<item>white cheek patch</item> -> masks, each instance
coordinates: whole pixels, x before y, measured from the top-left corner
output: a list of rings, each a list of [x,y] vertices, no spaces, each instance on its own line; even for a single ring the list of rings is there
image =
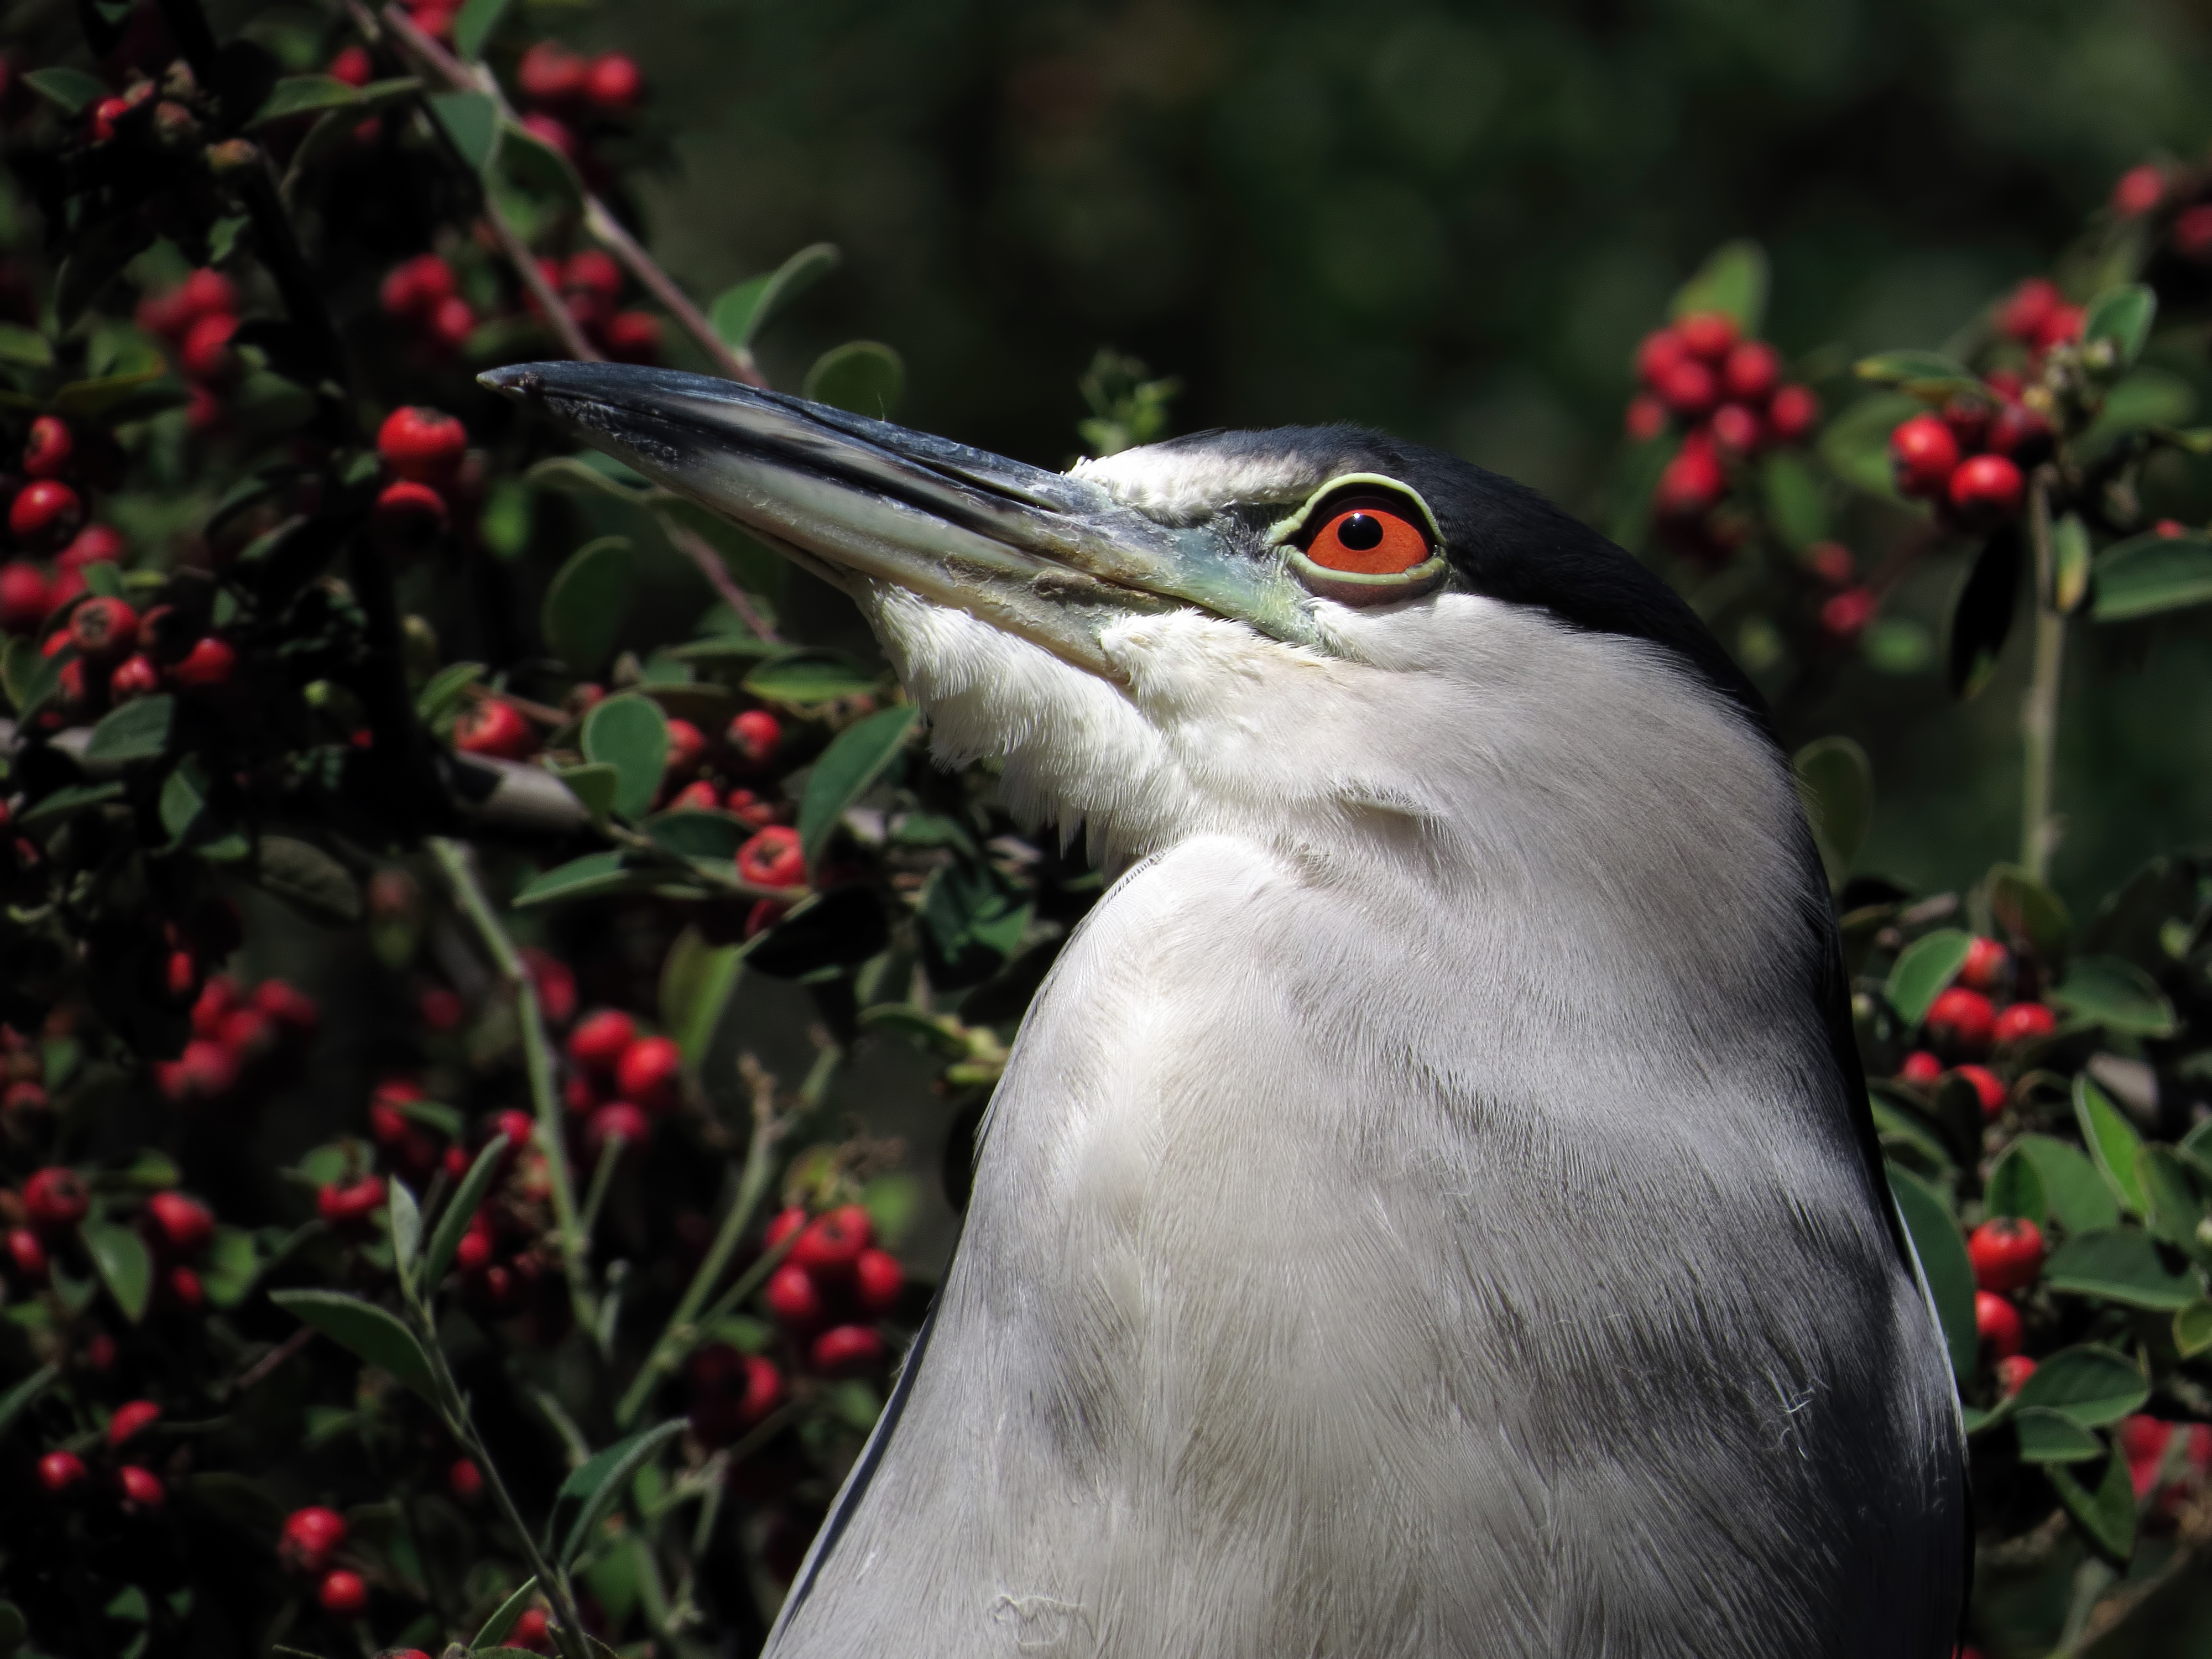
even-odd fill
[[[1245,455],[1206,448],[1180,449],[1152,446],[1122,451],[1110,457],[1081,459],[1070,471],[1070,476],[1103,487],[1120,502],[1155,516],[1175,521],[1208,514],[1226,504],[1297,503],[1325,480],[1316,473],[1311,459],[1293,455]]]

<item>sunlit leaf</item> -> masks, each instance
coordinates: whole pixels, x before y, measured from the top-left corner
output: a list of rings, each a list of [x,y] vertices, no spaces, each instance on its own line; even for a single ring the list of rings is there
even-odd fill
[[[2051,1290],[2090,1297],[2146,1310],[2171,1312],[2186,1307],[2203,1296],[2203,1284],[2193,1275],[2175,1273],[2166,1267],[2149,1234],[2132,1228],[2112,1228],[2073,1237],[2054,1251],[2045,1265],[2044,1281]]]
[[[897,757],[919,715],[912,705],[899,705],[872,714],[842,731],[817,761],[809,777],[797,821],[802,846],[811,868],[844,811],[866,792]]]
[[[2103,1345],[2086,1344],[2064,1349],[2042,1358],[2015,1397],[2019,1407],[2043,1407],[2060,1412],[2084,1428],[2110,1425],[2142,1407],[2151,1389],[2139,1366],[2125,1354]]]
[[[1901,1022],[1908,1026],[1918,1026],[1938,994],[1950,984],[1965,964],[1972,937],[1960,929],[1947,928],[1934,931],[1909,944],[1900,953],[1886,981],[1885,995]]]

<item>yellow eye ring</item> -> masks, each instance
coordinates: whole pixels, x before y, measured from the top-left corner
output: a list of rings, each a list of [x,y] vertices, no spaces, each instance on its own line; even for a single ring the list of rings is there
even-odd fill
[[[1363,606],[1387,603],[1428,591],[1443,579],[1449,566],[1438,549],[1443,538],[1433,514],[1418,493],[1384,476],[1360,473],[1334,477],[1310,496],[1298,511],[1271,528],[1267,542],[1279,548],[1285,565],[1309,591],[1342,604]]]

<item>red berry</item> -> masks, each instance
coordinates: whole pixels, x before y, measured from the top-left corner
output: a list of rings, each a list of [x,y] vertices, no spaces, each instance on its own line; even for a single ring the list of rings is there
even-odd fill
[[[1675,364],[1689,355],[1679,332],[1672,328],[1662,328],[1647,334],[1638,346],[1635,365],[1638,376],[1647,386],[1656,389],[1662,377]]]
[[[628,1101],[615,1100],[595,1109],[586,1121],[585,1142],[596,1153],[609,1141],[617,1136],[631,1146],[642,1145],[651,1135],[651,1120],[641,1109]]]
[[[861,1250],[854,1265],[854,1281],[862,1309],[873,1316],[882,1316],[891,1311],[899,1302],[905,1285],[903,1270],[897,1260],[884,1250],[871,1248]]]
[[[88,1212],[89,1197],[83,1181],[75,1170],[65,1166],[50,1166],[34,1171],[22,1184],[21,1199],[26,1216],[32,1225],[44,1232],[76,1225]]]
[[[434,1034],[457,1030],[465,1015],[465,1006],[459,994],[448,988],[430,986],[421,992],[417,1002],[418,1017],[424,1027]]]
[[[453,1259],[456,1267],[465,1275],[481,1273],[492,1263],[496,1253],[495,1241],[489,1230],[480,1231],[473,1224],[458,1243]]]
[[[1974,1302],[1977,1328],[1982,1346],[1993,1360],[2008,1358],[2019,1352],[2023,1339],[2023,1324],[2020,1315],[2010,1301],[1985,1291],[1977,1291]]]
[[[732,719],[726,734],[726,742],[751,766],[763,766],[773,756],[781,742],[781,726],[776,716],[763,709],[750,709],[741,712]]]
[[[5,1240],[9,1261],[18,1276],[32,1284],[43,1283],[48,1276],[49,1264],[45,1247],[36,1233],[26,1227],[9,1230]]]
[[[99,100],[93,106],[88,124],[90,141],[96,144],[112,141],[115,136],[115,122],[127,115],[133,106],[126,100],[117,96]]]
[[[246,1061],[261,1058],[274,1048],[276,1036],[273,1024],[258,1008],[242,1007],[226,1016],[217,1039]]]
[[[1968,1236],[1967,1249],[1978,1286],[1985,1292],[2002,1293],[2020,1290],[2033,1283],[2040,1273],[2045,1254],[2045,1243],[2039,1229],[2032,1221],[2002,1216],[1983,1223]]]
[[[1686,350],[1692,356],[1718,364],[1725,359],[1738,339],[1738,327],[1733,319],[1723,313],[1709,311],[1689,314],[1678,319],[1674,325]]]
[[[401,262],[387,273],[380,286],[380,304],[388,315],[420,321],[429,319],[441,302],[456,295],[455,279],[450,264],[440,255],[428,252]]]
[[[386,1185],[382,1176],[367,1175],[348,1184],[331,1183],[320,1188],[318,1195],[318,1211],[325,1223],[340,1227],[363,1223],[385,1203]]]
[[[603,343],[609,356],[616,362],[639,364],[652,364],[659,362],[663,331],[659,319],[649,313],[627,310],[609,317],[602,333]]]
[[[356,1617],[366,1608],[368,1598],[368,1586],[361,1576],[352,1571],[340,1569],[329,1571],[322,1579],[318,1590],[318,1601],[325,1611],[340,1617]]]
[[[683,787],[667,803],[670,811],[717,811],[720,805],[720,792],[713,783],[702,779],[696,780]]]
[[[459,419],[434,409],[403,405],[388,416],[378,430],[377,450],[386,468],[394,477],[441,488],[450,485],[467,449],[467,432]]]
[[[41,415],[33,421],[21,465],[22,472],[33,479],[56,478],[66,471],[75,451],[74,441],[67,423],[57,416]]]
[[[1998,1044],[2010,1044],[2049,1036],[2056,1029],[2057,1017],[2052,1010],[2040,1002],[2015,1002],[1996,1015],[1992,1029],[1992,1040]]]
[[[779,815],[775,804],[763,799],[754,790],[741,787],[732,789],[724,799],[724,809],[753,829],[764,829],[775,823]]]
[[[1960,462],[1959,443],[1948,427],[1937,415],[1923,414],[1903,422],[1892,432],[1889,448],[1898,490],[1907,496],[1936,497],[1941,495]]]
[[[1978,397],[1959,395],[1947,400],[1941,412],[1942,417],[1957,441],[1962,454],[1983,448],[1993,413],[1990,406]]]
[[[2116,181],[2111,198],[2112,210],[2122,218],[2139,217],[2155,210],[2160,204],[2166,189],[2163,171],[2154,165],[2144,164],[2128,170]]]
[[[78,605],[70,614],[68,628],[70,641],[82,658],[92,662],[111,662],[130,654],[137,642],[139,622],[135,610],[122,599],[94,595]]]
[[[617,1066],[616,1085],[623,1097],[649,1110],[660,1110],[669,1103],[682,1073],[682,1054],[678,1044],[667,1036],[641,1036],[628,1046]]]
[[[82,522],[83,510],[80,497],[71,486],[53,478],[42,478],[29,483],[15,496],[9,513],[9,528],[18,542],[34,548],[57,548],[69,542]]]
[[[1929,1006],[1924,1023],[1926,1032],[1938,1048],[1978,1054],[1988,1047],[1996,1018],[1993,1006],[1986,994],[1954,985],[1940,994]]]
[[[770,1314],[781,1323],[794,1329],[805,1329],[819,1323],[824,1311],[824,1304],[818,1287],[805,1268],[787,1261],[769,1277],[763,1297]]]
[[[161,1244],[169,1251],[183,1255],[198,1250],[213,1238],[216,1218],[208,1206],[186,1194],[166,1190],[150,1195],[145,1203],[145,1214]]]
[[[1700,416],[1713,407],[1720,397],[1720,383],[1709,365],[1692,357],[1684,357],[1669,365],[1662,374],[1654,386],[1655,394],[1674,412],[1692,419]]]
[[[494,1114],[489,1127],[492,1135],[505,1137],[508,1143],[507,1156],[512,1157],[529,1148],[535,1141],[536,1122],[530,1114],[516,1109],[507,1109]]]
[[[1849,548],[1843,544],[1829,541],[1813,544],[1801,556],[1802,563],[1820,580],[1829,586],[1840,588],[1854,585],[1856,574],[1856,562]]]
[[[237,659],[234,647],[217,637],[210,635],[196,641],[185,655],[170,668],[169,678],[177,686],[188,690],[212,690],[228,684],[234,674]]]
[[[592,60],[587,70],[584,94],[592,106],[605,115],[622,115],[633,110],[641,99],[643,89],[641,71],[632,59],[618,52],[610,52]]]
[[[1624,421],[1624,432],[1632,441],[1643,442],[1656,438],[1667,430],[1671,420],[1670,413],[1664,403],[1650,393],[1639,392],[1632,398],[1626,407]]]
[[[2008,1098],[2008,1091],[2005,1085],[1992,1073],[1980,1066],[1967,1064],[1955,1067],[1954,1074],[1966,1080],[1974,1090],[1984,1120],[1993,1120],[2001,1114]]]
[[[448,351],[458,351],[464,348],[475,331],[477,324],[477,315],[467,301],[457,296],[450,296],[438,301],[428,318],[425,326],[429,336],[441,347]]]
[[[696,771],[703,762],[708,748],[707,738],[696,726],[678,717],[666,720],[667,744],[666,774],[671,776],[686,776]]]
[[[543,1610],[532,1607],[521,1613],[510,1631],[507,1639],[509,1644],[535,1650],[544,1650],[550,1644],[549,1629],[550,1620]]]
[[[537,734],[522,714],[504,699],[483,696],[465,708],[456,720],[453,731],[454,747],[462,752],[520,761],[536,751]]]
[[[570,102],[585,95],[590,66],[586,60],[554,40],[542,40],[526,50],[518,67],[517,83],[526,99],[550,106]]]
[[[804,1206],[791,1206],[780,1212],[771,1221],[765,1231],[764,1243],[766,1249],[774,1249],[802,1230],[809,1218]]]
[[[1827,599],[1820,608],[1820,623],[1824,632],[1832,638],[1844,642],[1856,638],[1872,621],[1879,604],[1871,589],[1862,586],[1848,588]]]
[[[2017,514],[2024,495],[2025,481],[2019,466],[2011,459],[1998,454],[1982,454],[1971,457],[1960,464],[1948,480],[1948,494],[1950,503],[1963,520],[1978,527],[1989,528]]]
[[[230,343],[239,324],[236,316],[225,313],[216,313],[200,317],[187,328],[179,348],[179,364],[185,374],[196,380],[215,386],[228,380],[239,366]]]
[[[308,1575],[319,1574],[326,1569],[330,1558],[344,1542],[350,1528],[342,1514],[327,1506],[313,1505],[294,1510],[283,1523],[278,1546],[279,1559],[288,1570]]]
[[[561,268],[557,286],[568,293],[591,293],[611,304],[619,296],[623,283],[621,267],[611,255],[599,249],[586,249],[572,255]]]
[[[2154,533],[2162,538],[2170,539],[2180,538],[2189,533],[2188,526],[2179,520],[2172,519],[2160,519],[2154,526]]]
[[[809,1349],[810,1360],[816,1370],[829,1376],[842,1375],[866,1370],[883,1358],[885,1346],[878,1333],[868,1326],[842,1325],[833,1327],[817,1336]]]
[[[343,47],[333,57],[326,69],[326,73],[347,85],[356,88],[366,86],[374,79],[374,65],[366,47],[357,44]]]
[[[1786,385],[1777,389],[1769,402],[1767,410],[1768,428],[1777,441],[1786,443],[1798,442],[1808,434],[1818,422],[1820,409],[1817,396],[1802,386]]]
[[[1966,957],[1957,975],[1958,982],[1973,989],[1990,993],[2001,989],[2010,977],[2010,954],[2001,943],[1981,935],[1971,939]]]
[[[817,1217],[803,1231],[793,1248],[789,1261],[816,1276],[850,1273],[860,1255],[872,1243],[872,1226],[866,1209],[858,1205],[846,1205]]]
[[[36,630],[52,609],[50,583],[36,565],[23,560],[12,560],[0,566],[0,630],[11,634],[27,634]]]
[[[106,1441],[111,1449],[118,1448],[157,1421],[162,1414],[161,1406],[150,1401],[137,1400],[118,1406],[111,1417],[106,1431]]]
[[[2022,1354],[2011,1354],[1999,1358],[1996,1363],[1995,1370],[2001,1394],[2007,1398],[2016,1395],[2037,1369],[2036,1361]]]
[[[520,953],[538,998],[544,1018],[553,1025],[566,1025],[574,1016],[577,1000],[576,975],[568,964],[540,948],[526,946]]]
[[[121,1507],[125,1514],[136,1516],[149,1515],[159,1510],[165,1502],[165,1491],[161,1483],[150,1471],[138,1466],[124,1466],[116,1472]]]
[[[454,1461],[447,1470],[447,1485],[453,1496],[464,1504],[473,1504],[481,1498],[483,1489],[483,1477],[478,1467],[471,1459],[462,1457]]]
[[[84,1480],[87,1471],[82,1460],[75,1454],[64,1449],[52,1451],[40,1458],[37,1465],[37,1476],[40,1485],[48,1493],[59,1494],[75,1487]]]
[[[1924,1085],[1940,1081],[1944,1069],[1942,1061],[1936,1054],[1924,1050],[1917,1050],[1906,1054],[1897,1074],[1900,1081]]]
[[[530,136],[569,161],[574,161],[579,152],[578,142],[569,126],[556,117],[542,112],[534,112],[520,117],[520,126]]]
[[[2060,307],[2063,299],[2056,285],[2041,276],[2024,279],[2000,307],[1996,319],[2001,331],[2022,343],[2033,342],[2056,309]]]
[[[2170,234],[2172,247],[2180,256],[2194,262],[2212,262],[2212,204],[2203,204],[2184,210],[2174,220]]]
[[[391,483],[380,493],[373,512],[373,523],[382,542],[401,552],[419,552],[442,538],[450,522],[445,501],[434,488],[418,480],[401,479]]]
[[[1736,344],[1728,354],[1723,368],[1723,383],[1729,397],[1752,404],[1762,403],[1771,395],[1779,381],[1780,356],[1774,348],[1765,341],[1749,340]]]
[[[1996,414],[1987,431],[1986,444],[1990,452],[2009,457],[2021,465],[2032,465],[2048,453],[2055,441],[2052,428],[2043,416],[2017,402],[2008,402]]]
[[[253,1006],[280,1026],[299,1034],[311,1035],[319,1028],[319,1011],[316,1000],[282,979],[270,979],[258,985],[251,994]]]
[[[1708,425],[1717,447],[1736,457],[1748,456],[1757,450],[1764,434],[1759,416],[1744,404],[1729,403],[1715,409]]]
[[[636,1036],[635,1023],[629,1014],[617,1010],[598,1010],[580,1020],[569,1037],[568,1052],[576,1063],[589,1071],[611,1076]]]
[[[111,702],[119,703],[159,692],[162,683],[161,672],[153,660],[142,653],[131,656],[115,668],[109,677],[108,688]]]
[[[771,826],[757,832],[739,848],[733,860],[738,875],[744,880],[768,887],[789,887],[801,884],[805,879],[805,860],[797,831],[786,826]]]
[[[744,1385],[738,1404],[738,1415],[741,1426],[750,1426],[768,1416],[781,1403],[784,1394],[783,1378],[772,1361],[759,1355],[745,1356],[743,1361]]]
[[[81,568],[96,562],[119,562],[128,551],[128,543],[119,532],[109,526],[97,523],[85,526],[56,558],[58,563],[66,568]]]
[[[2034,343],[2038,351],[2047,351],[2060,344],[2074,342],[2080,337],[2086,318],[2086,309],[2081,306],[2062,305],[2052,312],[2038,331]]]
[[[217,314],[235,313],[240,296],[235,284],[228,276],[210,267],[203,267],[190,273],[178,291],[180,304],[187,318],[194,319]]]

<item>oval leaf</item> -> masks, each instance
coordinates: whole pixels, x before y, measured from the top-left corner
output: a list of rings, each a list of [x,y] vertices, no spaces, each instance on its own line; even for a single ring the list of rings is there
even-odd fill
[[[625,867],[619,851],[589,854],[545,872],[520,888],[513,902],[517,908],[633,890],[641,885],[638,873]]]
[[[918,717],[918,708],[902,704],[870,714],[842,732],[818,759],[810,775],[797,823],[802,844],[810,868],[844,811],[860,798],[896,758]]]
[[[2110,1228],[2119,1220],[2119,1206],[2092,1161],[2073,1146],[2045,1135],[2027,1134],[2015,1140],[2012,1151],[2032,1162],[2045,1195],[2050,1217],[2069,1233],[2079,1234]]]
[[[892,347],[879,342],[860,340],[845,343],[823,354],[809,369],[803,393],[807,398],[876,419],[886,419],[902,388],[904,374],[902,358]]]
[[[630,604],[633,556],[630,541],[623,537],[605,537],[585,544],[563,564],[548,588],[540,616],[547,646],[559,659],[580,672],[591,672],[611,651]]]
[[[481,1150],[441,1217],[424,1258],[422,1283],[425,1300],[434,1293],[443,1279],[460,1241],[493,1181],[496,1178],[509,1147],[508,1137],[501,1133],[495,1135]]]
[[[453,40],[456,52],[466,61],[473,62],[482,57],[483,48],[506,11],[509,0],[465,0],[454,22]]]
[[[1872,816],[1872,782],[1870,764],[1863,748],[1850,738],[1838,736],[1819,738],[1799,751],[1794,762],[1798,784],[1832,886],[1840,886],[1863,845]]]
[[[2025,1462],[2045,1464],[2081,1462],[2101,1455],[2106,1449],[2100,1437],[2057,1410],[2021,1407],[2011,1415],[2018,1437],[2020,1458]]]
[[[2207,1214],[2205,1203],[2191,1176],[2190,1166],[2172,1148],[2150,1144],[2143,1148],[2137,1167],[2149,1206],[2148,1222],[2155,1237],[2192,1253],[2202,1251],[2197,1232]]]
[[[2175,1311],[2188,1306],[2200,1297],[2203,1287],[2195,1276],[2171,1273],[2161,1260],[2149,1234],[2132,1228],[2113,1228],[2081,1234],[2061,1245],[2046,1261],[2043,1279],[2051,1289],[2155,1311]]]
[[[2199,1299],[2175,1313],[2172,1328],[2176,1346],[2184,1358],[2192,1358],[2212,1348],[2212,1299]]]
[[[317,1289],[270,1291],[270,1299],[365,1360],[384,1370],[435,1407],[441,1404],[431,1363],[413,1334],[397,1317],[380,1307],[355,1297]]]
[[[2131,1479],[2125,1459],[2117,1450],[2107,1462],[2094,1489],[2085,1486],[2063,1467],[2046,1466],[2045,1474],[2078,1528],[2100,1554],[2117,1563],[2124,1563],[2133,1552],[2137,1509]]]
[[[98,78],[84,71],[70,68],[56,66],[32,70],[21,75],[23,82],[72,116],[80,113],[86,106],[107,95],[107,88]]]
[[[1972,392],[1983,390],[1979,378],[1966,366],[1946,356],[1928,350],[1902,349],[1876,354],[1860,360],[1853,368],[1858,378],[1878,384],[1899,386],[1918,397],[1932,397],[1956,391]]]
[[[1991,1217],[2010,1217],[2031,1221],[2041,1228],[2049,1220],[2049,1208],[2041,1178],[2032,1159],[2017,1145],[2008,1147],[1992,1170],[1984,1193],[1984,1212]]]
[[[252,876],[258,886],[286,901],[312,920],[331,924],[348,924],[360,921],[362,911],[361,890],[349,872],[336,859],[309,842],[283,836],[264,835],[257,845]]]
[[[849,659],[835,652],[800,649],[776,657],[752,672],[742,683],[744,690],[761,699],[799,706],[811,706],[872,690],[876,678]]]
[[[486,1621],[470,1644],[471,1653],[497,1647],[511,1632],[523,1613],[526,1610],[538,1583],[533,1575],[506,1599]]]
[[[421,1215],[419,1206],[410,1188],[395,1178],[387,1183],[386,1220],[396,1270],[403,1288],[412,1283],[412,1268],[421,1237]]]
[[[1722,245],[1676,293],[1670,304],[1669,314],[1674,319],[1700,312],[1719,312],[1731,318],[1743,335],[1754,336],[1759,331],[1767,297],[1769,276],[1768,260],[1758,242],[1739,239]]]
[[[793,254],[775,271],[751,277],[723,292],[710,307],[709,321],[717,334],[733,349],[746,349],[777,310],[838,266],[842,257],[836,246],[825,242],[811,245]]]
[[[2016,1403],[2021,1408],[2040,1407],[2061,1413],[2085,1429],[2109,1425],[2138,1409],[2148,1397],[2149,1387],[2140,1369],[2125,1355],[2110,1347],[2092,1344],[2067,1348],[2042,1359],[2017,1394]]]
[[[2128,538],[2106,549],[2094,563],[2094,597],[2090,615],[2099,622],[2125,621],[2196,605],[2212,600],[2212,538],[2197,531],[2170,538],[2153,532]]]
[[[1917,1178],[1893,1165],[1889,1168],[1889,1182],[1927,1279],[1956,1376],[1970,1376],[1978,1359],[1978,1339],[1974,1314],[1975,1279],[1962,1237],[1942,1200]]]
[[[2085,1074],[2075,1077],[2073,1092],[2076,1119],[2097,1169],[2116,1197],[2130,1212],[2142,1217],[2149,1208],[2140,1169],[2143,1145],[2139,1134],[2103,1091]]]
[[[2001,865],[1993,867],[1987,879],[1987,899],[1993,920],[2016,947],[2028,949],[2055,971],[2064,962],[2071,931],[2070,912],[2053,891],[2018,866]]]
[[[427,100],[441,128],[447,132],[465,164],[481,172],[492,159],[500,134],[498,106],[488,94],[473,92],[450,92],[434,94]]]
[[[252,119],[252,124],[266,123],[292,116],[356,104],[360,100],[359,91],[349,83],[326,74],[311,73],[287,76],[278,79]]]
[[[2134,283],[2107,289],[2090,301],[2083,320],[2082,337],[2085,345],[2093,347],[2100,343],[2109,343],[2112,359],[2112,367],[2124,368],[2136,360],[2147,342],[2156,312],[2155,294],[2144,284]]]
[[[127,702],[104,716],[94,727],[85,750],[87,760],[118,763],[155,757],[165,752],[169,744],[175,705],[174,697],[165,694],[138,698]]]
[[[1900,1020],[1910,1027],[1919,1025],[1936,996],[1951,983],[1966,963],[1972,937],[1960,928],[1937,929],[1912,942],[1899,954],[1885,985],[1885,994]]]
[[[648,697],[627,693],[600,702],[584,719],[580,744],[587,761],[611,765],[617,775],[611,810],[622,817],[635,818],[649,810],[665,770],[669,739],[665,715]]]
[[[686,1427],[685,1419],[677,1418],[598,1453],[572,1474],[561,1490],[562,1498],[580,1498],[581,1504],[557,1560],[563,1569],[574,1561],[588,1540],[592,1528],[618,1498],[639,1468]]]
[[[2178,1029],[2174,1009],[2154,980],[2132,963],[2118,957],[2098,957],[2081,959],[2070,968],[2064,979],[2047,994],[2047,1001],[2081,1018],[2094,1020],[2115,1034],[2150,1037],[2172,1036]]]

